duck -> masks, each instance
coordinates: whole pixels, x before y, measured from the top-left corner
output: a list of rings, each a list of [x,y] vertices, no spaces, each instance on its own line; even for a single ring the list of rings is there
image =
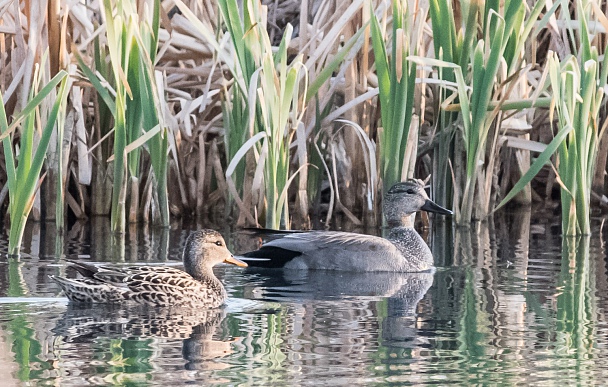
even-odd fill
[[[206,229],[189,233],[183,253],[183,263],[185,271],[173,267],[153,266],[131,266],[97,265],[76,261],[69,262],[83,277],[74,279],[56,276],[50,276],[63,290],[68,299],[73,302],[84,303],[106,303],[115,304],[128,302],[152,306],[171,307],[214,308],[220,307],[225,302],[227,295],[223,285],[213,272],[213,267],[222,262],[246,268],[246,263],[234,257],[227,247],[222,235],[215,230]]]
[[[437,204],[430,199],[425,190],[425,183],[419,179],[411,179],[395,184],[384,194],[383,211],[389,230],[387,238],[348,232],[318,230],[299,232],[276,231],[275,238],[265,243],[257,250],[243,254],[239,258],[252,267],[275,268],[298,270],[328,270],[362,272],[421,272],[434,270],[433,256],[427,244],[413,227],[413,214],[421,210],[444,215],[452,215],[451,211]]]

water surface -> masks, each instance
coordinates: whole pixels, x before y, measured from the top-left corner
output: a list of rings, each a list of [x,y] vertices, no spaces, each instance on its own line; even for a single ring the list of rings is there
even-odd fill
[[[141,307],[71,306],[47,275],[75,275],[67,271],[65,258],[99,262],[162,264],[179,265],[181,248],[188,232],[178,228],[170,231],[133,229],[123,241],[112,238],[105,221],[73,226],[64,238],[57,238],[51,226],[32,225],[27,232],[21,259],[6,258],[6,237],[0,241],[0,370],[5,385],[210,385],[366,385],[473,384],[600,385],[608,378],[606,308],[608,297],[608,281],[604,235],[598,221],[592,238],[561,239],[558,220],[532,219],[529,213],[502,216],[469,230],[458,230],[447,224],[436,224],[430,240],[438,268],[433,274],[258,271],[223,265],[216,270],[231,297],[227,307],[219,310],[167,310]],[[260,241],[242,233],[221,230],[228,238],[231,248],[239,253],[251,248]]]

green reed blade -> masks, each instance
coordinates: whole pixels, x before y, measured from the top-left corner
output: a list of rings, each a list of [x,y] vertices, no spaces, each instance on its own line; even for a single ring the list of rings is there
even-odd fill
[[[45,98],[62,80],[67,74],[64,70],[62,70],[48,82],[25,106],[22,111],[18,113],[12,121],[10,125],[6,124],[6,130],[0,134],[0,140],[3,140],[12,133],[25,118],[33,112],[36,108]],[[2,106],[3,114],[7,115]]]
[[[306,94],[305,101],[308,102],[315,96],[316,96],[321,87],[326,83],[326,81],[332,77],[334,72],[344,61],[346,57],[350,54],[352,50],[360,44],[362,36],[369,22],[369,20],[347,41],[333,57],[331,61],[326,64],[309,86]]]
[[[20,154],[20,158],[27,157],[31,157],[31,161],[28,161],[29,169],[20,169],[12,186],[9,183],[9,191],[13,191],[11,195],[12,199],[9,205],[9,209],[11,221],[9,236],[9,254],[14,255],[18,255],[25,226],[27,219],[32,207],[35,194],[38,187],[39,177],[53,130],[56,123],[60,107],[63,101],[67,98],[68,88],[68,80],[66,71],[62,71],[55,76],[61,80],[61,86],[43,129],[41,135],[38,145],[33,155]],[[3,141],[5,148],[10,146],[10,137],[5,137]],[[40,94],[46,89],[50,94],[50,90],[43,88],[32,100],[40,100]],[[32,117],[37,113],[33,110],[29,113]],[[12,151],[7,154],[5,152],[5,160],[7,160],[7,155],[12,155]]]
[[[541,169],[551,161],[551,158],[566,137],[572,132],[573,128],[571,127],[563,127],[556,135],[553,139],[547,146],[544,151],[539,154],[528,170],[518,181],[509,192],[494,209],[495,212],[506,204],[525,188],[525,187],[538,173]]]
[[[410,49],[411,31],[411,14],[396,0],[392,4],[393,14],[391,55],[389,59],[379,20],[375,15],[371,17],[371,26],[372,46],[374,53],[376,71],[378,78],[380,107],[383,131],[380,139],[380,155],[382,179],[385,191],[402,178],[403,160],[411,156],[405,155],[413,111],[413,101],[414,95],[416,63],[407,60],[408,55],[415,54],[415,49]],[[412,151],[417,153],[417,146]]]

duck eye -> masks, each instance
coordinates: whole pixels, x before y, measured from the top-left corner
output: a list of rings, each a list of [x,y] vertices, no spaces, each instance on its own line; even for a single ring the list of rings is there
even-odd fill
[[[222,246],[223,245],[221,241],[217,241],[216,240],[215,245],[220,246]]]
[[[408,194],[413,194],[415,193],[414,189],[411,188],[406,191]]]

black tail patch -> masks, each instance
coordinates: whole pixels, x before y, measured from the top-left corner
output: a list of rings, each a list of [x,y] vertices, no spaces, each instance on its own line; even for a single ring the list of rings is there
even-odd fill
[[[282,268],[289,262],[296,257],[300,256],[301,252],[294,251],[272,246],[264,246],[258,250],[252,251],[241,255],[248,265],[252,267],[275,268]],[[247,260],[247,258],[267,258],[267,260]]]

